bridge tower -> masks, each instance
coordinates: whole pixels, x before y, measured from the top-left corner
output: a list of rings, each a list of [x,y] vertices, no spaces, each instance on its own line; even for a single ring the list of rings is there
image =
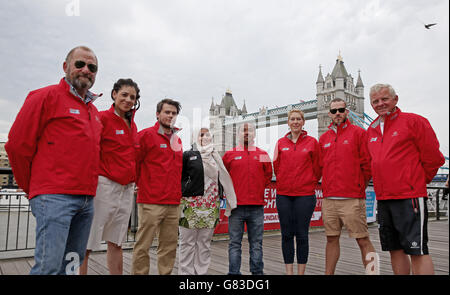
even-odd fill
[[[335,65],[331,74],[328,73],[324,79],[321,66],[319,66],[319,72],[316,84],[317,110],[318,128],[318,135],[319,137],[328,130],[328,127],[331,122],[328,116],[329,104],[332,99],[337,98],[345,99],[348,108],[355,113],[362,119],[364,115],[364,87],[359,70],[357,81],[355,86],[353,77],[348,73],[344,65],[343,58],[339,52]]]
[[[233,97],[231,90],[227,89],[224,96],[223,96],[220,104],[215,104],[213,98],[212,100],[209,112],[210,114],[210,132],[213,138],[214,148],[222,155],[226,151],[232,148],[232,144],[235,142],[236,130],[236,126],[225,126],[225,118],[236,117],[247,114],[247,108],[246,110],[245,100],[242,109],[238,108]]]

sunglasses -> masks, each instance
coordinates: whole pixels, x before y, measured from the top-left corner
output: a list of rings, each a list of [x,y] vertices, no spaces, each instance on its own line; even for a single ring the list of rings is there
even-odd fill
[[[79,61],[75,61],[75,63],[74,64],[77,69],[80,69],[86,66],[86,62],[77,60]],[[98,69],[97,65],[93,64],[87,64],[87,66],[90,72],[95,73],[96,73]]]
[[[338,110],[340,114],[341,113],[344,113],[346,110],[346,108],[340,108],[336,109],[330,109],[330,113],[332,114],[336,114]]]

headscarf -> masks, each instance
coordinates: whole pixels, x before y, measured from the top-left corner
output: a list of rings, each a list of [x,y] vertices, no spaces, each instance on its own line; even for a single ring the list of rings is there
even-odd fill
[[[212,140],[211,141],[208,145],[204,146],[201,145],[201,139],[200,137],[202,129],[203,130],[207,128],[202,128],[196,133],[197,135],[195,141],[197,150],[199,151],[202,159],[204,172],[205,181],[205,185],[207,183],[206,178],[208,177],[215,181],[217,184],[218,180],[218,172],[219,168],[217,163],[213,156],[213,152],[214,152]]]

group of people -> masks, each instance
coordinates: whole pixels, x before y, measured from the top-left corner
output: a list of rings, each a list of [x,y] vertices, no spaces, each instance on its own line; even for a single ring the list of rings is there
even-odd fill
[[[291,110],[288,114],[289,133],[277,141],[273,163],[267,152],[255,146],[256,129],[252,123],[241,124],[237,131],[238,145],[221,156],[214,148],[209,127],[203,127],[192,133],[192,149],[184,152],[174,124],[181,109],[180,103],[167,97],[156,105],[156,124],[139,132],[133,118],[140,105],[140,89],[132,79],[118,79],[111,92],[113,103],[110,109],[99,112],[93,103],[99,97],[88,90],[94,85],[98,67],[97,57],[89,47],[79,46],[69,52],[63,64],[65,75],[58,84],[31,91],[16,118],[5,146],[16,181],[28,195],[32,212],[36,219],[35,263],[29,274],[66,274],[73,270],[73,258],[76,253],[75,269],[81,274],[87,274],[89,254],[100,247],[101,241],[107,241],[107,266],[111,274],[123,274],[122,244],[126,237],[135,194],[137,190],[138,228],[132,258],[131,274],[149,274],[150,266],[149,250],[157,236],[158,273],[163,275],[172,273],[179,244],[178,274],[187,275],[206,275],[211,260],[210,243],[215,228],[219,222],[221,198],[225,198],[229,237],[229,274],[240,274],[243,234],[247,231],[250,259],[250,273],[263,275],[264,191],[275,173],[277,194],[276,201],[282,235],[281,246],[287,274],[293,274],[295,255],[297,259],[297,274],[304,274],[308,258],[308,230],[316,202],[315,191],[320,180],[324,196],[322,213],[326,237],[325,274],[334,274],[340,254],[339,237],[344,226],[356,241],[361,251],[363,265],[367,266],[375,251],[369,237],[365,208],[365,189],[372,178],[378,203],[378,220],[382,250],[390,252],[394,274],[433,274],[433,264],[427,248],[427,228],[426,187],[444,162],[435,133],[427,120],[419,115],[401,112],[397,106],[398,96],[389,84],[377,84],[370,89],[370,102],[378,117],[366,131],[350,122],[346,102],[338,97],[331,101],[328,115],[331,120],[328,131],[317,140],[304,131],[305,117],[301,110]]]

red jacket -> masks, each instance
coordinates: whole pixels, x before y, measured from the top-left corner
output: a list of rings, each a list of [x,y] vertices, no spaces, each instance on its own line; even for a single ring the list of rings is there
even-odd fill
[[[403,113],[398,107],[396,111],[386,116],[384,123],[384,131],[382,135],[380,125],[380,117],[373,121],[368,130],[368,146],[370,154],[372,158],[372,172],[375,192],[377,200],[400,199],[422,197],[426,197],[427,193],[426,184],[432,181],[439,168],[445,163],[445,158],[439,150],[439,143],[433,130],[428,120],[418,115],[410,113]]]
[[[137,184],[139,188],[137,199],[137,203],[156,204],[169,204],[176,205],[180,204],[182,194],[181,187],[182,163],[183,153],[181,140],[174,132],[169,141],[158,121],[154,126],[145,129],[138,132],[138,138],[140,147],[138,155],[137,167],[138,175],[138,180]]]
[[[246,148],[242,146],[238,146],[226,152],[223,157],[223,162],[231,177],[236,194],[237,201],[237,205],[265,205],[264,192],[266,187],[270,182],[272,178],[272,165],[269,155],[264,151],[254,146]]]
[[[124,120],[115,113],[114,105],[108,110],[100,112],[100,116],[103,126],[101,141],[100,166],[100,170],[99,174],[108,178],[120,184],[125,185],[136,181],[136,162],[139,145],[137,138],[137,128],[133,118],[131,121],[131,130]]]
[[[306,131],[303,130],[296,143],[292,141],[290,132],[283,137],[279,139],[275,148],[274,163],[274,168],[276,179],[277,194],[289,196],[300,196],[315,195],[315,190],[321,177],[321,172],[319,162],[319,145],[316,139],[307,135]]]
[[[320,160],[322,171],[322,189],[324,197],[334,197],[365,198],[365,188],[371,177],[370,162],[370,156],[367,147],[367,138],[366,131],[347,120],[336,128],[332,123],[328,128],[330,129],[322,135],[319,140],[321,155]]]
[[[63,78],[58,85],[49,86],[30,92],[25,101],[9,133],[8,141],[5,146],[17,184],[28,194],[30,199],[37,195],[44,194],[58,194],[95,195],[98,181],[100,138],[102,127],[99,114],[95,106],[90,101],[87,105],[81,99],[71,92],[69,85]]]

